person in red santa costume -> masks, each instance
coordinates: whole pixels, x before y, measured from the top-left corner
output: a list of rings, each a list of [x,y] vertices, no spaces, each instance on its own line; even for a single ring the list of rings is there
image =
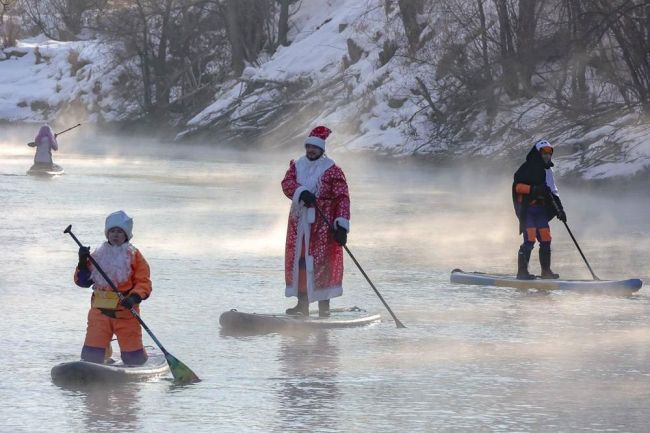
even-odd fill
[[[346,243],[350,227],[350,202],[347,183],[343,171],[325,153],[326,140],[332,131],[322,125],[313,129],[305,141],[305,155],[296,160],[292,160],[281,184],[284,193],[292,202],[288,222],[285,252],[285,277],[286,283],[285,296],[298,298],[297,306],[285,310],[288,315],[309,315],[309,303],[318,301],[319,317],[328,317],[330,313],[330,299],[342,295],[343,263],[343,253],[342,248]],[[322,211],[323,217],[317,212],[316,206]],[[334,228],[333,232],[330,223]]]
[[[125,298],[121,301],[104,278],[89,260],[90,247],[79,247],[79,262],[74,275],[74,280],[77,285],[83,287],[93,286],[93,294],[91,298],[91,307],[88,314],[87,331],[81,358],[89,362],[104,363],[106,353],[113,335],[117,336],[123,362],[130,365],[142,365],[149,359],[142,343],[142,331],[139,323],[129,310],[133,307],[139,314],[139,303],[150,296],[152,289],[149,265],[139,250],[129,242],[132,237],[133,221],[124,211],[117,211],[107,216],[105,223],[105,235],[107,240],[93,252],[92,256]]]

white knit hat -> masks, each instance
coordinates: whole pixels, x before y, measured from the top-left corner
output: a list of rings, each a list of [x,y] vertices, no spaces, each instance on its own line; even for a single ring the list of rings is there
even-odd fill
[[[127,215],[124,211],[120,210],[113,213],[107,216],[105,223],[105,234],[108,239],[108,231],[112,228],[116,227],[122,229],[125,233],[129,241],[133,236],[132,232],[133,226],[133,219]]]
[[[535,147],[536,147],[538,151],[545,147],[550,147],[552,150],[553,148],[553,147],[550,143],[550,142],[545,139],[541,139],[535,143]]]

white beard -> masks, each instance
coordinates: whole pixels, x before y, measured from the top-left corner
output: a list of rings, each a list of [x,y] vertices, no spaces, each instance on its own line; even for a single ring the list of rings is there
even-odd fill
[[[132,270],[131,265],[134,249],[128,241],[120,246],[114,246],[105,242],[93,252],[92,256],[110,279],[116,286],[125,281],[131,276]],[[112,290],[110,286],[94,266],[92,266],[91,277],[95,284],[95,288],[99,290]]]
[[[319,195],[321,184],[321,178],[325,171],[335,164],[334,160],[323,154],[321,157],[314,161],[312,161],[305,156],[300,157],[295,163],[296,171],[296,179],[298,184],[306,188],[317,196]],[[293,208],[291,212],[299,213],[302,207],[298,205]]]

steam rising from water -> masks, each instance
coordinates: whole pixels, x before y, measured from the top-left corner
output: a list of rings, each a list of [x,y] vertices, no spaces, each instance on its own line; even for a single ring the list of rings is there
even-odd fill
[[[94,195],[106,183],[120,184],[134,182],[143,187],[124,192],[141,203],[140,217],[167,220],[174,218],[175,229],[170,233],[164,224],[150,224],[146,230],[154,238],[166,237],[162,248],[183,252],[183,246],[188,246],[188,254],[223,248],[227,251],[277,255],[282,253],[288,201],[278,186],[290,159],[302,154],[301,143],[270,151],[262,147],[245,152],[208,145],[165,143],[145,137],[104,136],[88,124],[83,127],[60,137],[61,150],[53,155],[55,160],[68,168],[69,176],[96,176],[96,180],[86,180]],[[367,246],[377,255],[388,259],[409,256],[411,264],[419,268],[450,269],[456,267],[497,272],[513,272],[519,240],[510,194],[512,171],[522,161],[507,161],[504,167],[495,167],[479,161],[443,166],[406,159],[376,159],[367,154],[338,153],[333,142],[333,156],[346,172],[351,189],[353,220],[351,243]],[[610,188],[593,190],[584,185],[573,187],[559,180],[560,193],[569,217],[569,223],[595,269],[612,278],[648,274],[635,247],[646,242],[648,205],[623,181]],[[563,226],[556,219],[552,224],[555,268],[568,278],[589,278],[588,274]],[[1,137],[0,156],[10,164],[11,171],[21,173],[34,151],[21,143],[31,140],[35,128],[24,127],[5,130]],[[163,202],[147,194],[146,182],[170,185],[176,191]],[[250,221],[240,233],[230,230],[223,218],[245,213]],[[99,208],[85,210],[101,214],[121,204],[119,198],[110,204],[101,199]],[[193,216],[220,214],[207,225],[195,226]],[[170,210],[170,198],[181,205]],[[163,235],[156,227],[165,227]]]
[[[173,408],[191,406],[202,422],[192,426],[197,432],[226,422],[214,412],[215,394],[226,408],[228,425],[260,426],[259,430],[318,429],[317,421],[342,431],[392,430],[398,421],[402,431],[427,431],[444,425],[450,431],[569,431],[604,428],[632,431],[649,420],[637,402],[647,402],[650,377],[647,370],[650,302],[644,291],[630,298],[552,294],[520,293],[509,289],[451,285],[448,280],[451,268],[513,273],[520,239],[510,197],[511,176],[520,160],[498,168],[479,162],[442,166],[413,160],[377,159],[365,154],[331,152],[348,177],[352,201],[352,227],[348,245],[408,329],[396,330],[390,321],[365,329],[300,338],[273,336],[243,339],[218,337],[217,314],[233,307],[246,311],[281,311],[292,303],[283,297],[284,238],[290,202],[281,192],[280,183],[290,159],[302,155],[301,142],[286,150],[261,148],[244,152],[214,146],[161,143],[148,139],[100,136],[86,128],[62,137],[55,161],[67,169],[64,176],[46,181],[24,176],[34,151],[26,146],[36,131],[4,130],[0,134],[0,198],[12,211],[0,234],[6,252],[0,261],[0,299],[6,307],[4,340],[0,352],[13,355],[0,365],[23,365],[17,387],[7,390],[9,410],[18,414],[20,396],[45,408],[44,417],[61,421],[47,402],[63,402],[77,430],[98,431],[114,421],[94,405],[95,398],[43,387],[51,364],[77,356],[85,325],[88,296],[70,283],[77,249],[60,231],[69,223],[84,244],[97,245],[103,238],[104,217],[120,207],[135,217],[134,242],[153,266],[154,296],[143,305],[144,317],[171,350],[205,379],[200,386],[167,395],[175,403],[159,407],[165,384],[147,384],[125,400],[134,401],[131,431],[163,430],[187,415]],[[596,273],[603,278],[649,277],[648,206],[643,185],[638,192],[623,182],[606,189],[571,185],[559,180],[560,192],[573,230]],[[590,277],[564,227],[555,220],[552,225],[554,269],[565,277]],[[351,261],[347,261],[344,296],[333,301],[336,306],[358,305],[389,317]],[[37,301],[47,292],[47,307]],[[538,270],[535,253],[530,268]],[[161,417],[145,416],[153,410]]]

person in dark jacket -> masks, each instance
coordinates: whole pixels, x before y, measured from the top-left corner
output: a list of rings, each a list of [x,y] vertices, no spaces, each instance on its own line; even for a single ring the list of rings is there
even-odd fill
[[[560,275],[553,273],[550,267],[551,261],[551,236],[549,221],[556,216],[561,221],[566,222],[566,217],[555,182],[552,168],[554,165],[551,161],[553,153],[553,146],[546,140],[538,140],[528,154],[525,161],[515,173],[512,189],[513,202],[519,222],[519,231],[523,236],[523,242],[519,249],[517,279],[532,279],[536,278],[528,272],[528,264],[536,239],[539,243],[539,257],[541,268],[541,277],[545,279],[557,279]]]

